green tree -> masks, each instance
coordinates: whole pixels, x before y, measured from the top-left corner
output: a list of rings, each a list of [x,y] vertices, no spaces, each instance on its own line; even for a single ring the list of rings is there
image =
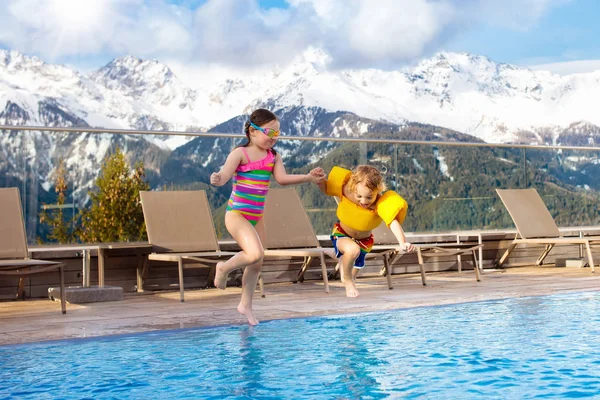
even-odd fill
[[[55,192],[57,193],[56,208],[50,210],[46,208],[40,214],[40,223],[48,226],[49,230],[48,239],[53,242],[64,243],[71,243],[75,241],[75,236],[73,230],[68,225],[72,225],[72,221],[65,221],[63,210],[65,203],[67,189],[66,170],[64,160],[60,160],[55,173]]]
[[[99,176],[96,181],[98,192],[89,192],[91,199],[91,206],[82,212],[81,221],[81,227],[79,234],[81,241],[89,243],[100,242],[116,242],[145,240],[147,236],[140,199],[139,192],[145,190],[149,190],[149,185],[145,180],[145,171],[142,163],[137,163],[132,172],[123,154],[118,147],[113,154],[105,160]]]

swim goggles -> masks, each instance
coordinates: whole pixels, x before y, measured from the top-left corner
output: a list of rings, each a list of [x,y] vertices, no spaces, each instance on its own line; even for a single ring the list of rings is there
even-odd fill
[[[263,128],[254,124],[255,123],[250,122],[250,126],[253,128],[262,132],[270,138],[277,138],[280,134],[280,130],[276,130],[269,128]]]

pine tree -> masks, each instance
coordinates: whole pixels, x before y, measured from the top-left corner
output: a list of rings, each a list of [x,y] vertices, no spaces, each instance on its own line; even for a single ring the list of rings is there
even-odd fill
[[[132,172],[121,151],[118,147],[113,154],[105,160],[99,176],[96,181],[98,192],[89,192],[91,199],[91,207],[82,212],[82,224],[79,234],[81,240],[88,243],[101,242],[118,242],[146,240],[146,231],[140,199],[139,192],[143,190],[149,190],[149,185],[145,180],[145,171],[142,163],[136,164]]]
[[[50,230],[48,237],[51,241],[61,243],[70,243],[75,241],[73,230],[69,228],[69,224],[73,221],[65,221],[62,205],[64,207],[67,189],[66,170],[64,160],[60,160],[55,173],[55,191],[57,195],[56,205],[59,206],[51,211],[44,209],[40,214],[40,223],[48,226]]]

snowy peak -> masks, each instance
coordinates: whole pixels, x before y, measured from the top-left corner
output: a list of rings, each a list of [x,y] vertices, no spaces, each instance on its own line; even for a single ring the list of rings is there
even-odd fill
[[[36,57],[29,57],[15,51],[0,50],[0,84],[6,84],[15,88],[25,90],[34,96],[60,96],[60,92],[57,88],[64,88],[71,89],[78,86],[85,86],[83,82],[84,78],[76,71],[63,65],[53,64],[48,64]],[[5,91],[0,89],[0,95]]]
[[[173,80],[173,73],[168,67],[154,60],[144,61],[132,56],[128,56],[119,58],[113,60],[98,70],[90,74],[90,79],[95,82],[104,86],[107,88],[120,91],[125,94],[138,97],[144,93],[147,89],[160,88],[166,86]]]
[[[136,99],[151,99],[161,105],[166,106],[176,101],[179,108],[187,108],[192,109],[196,96],[195,92],[183,84],[167,66],[155,60],[144,61],[132,56],[117,58],[98,70],[90,74],[89,78],[94,82],[108,89]]]
[[[13,69],[32,68],[38,67],[46,65],[43,61],[36,57],[28,57],[17,51],[11,50],[4,50],[0,49],[0,66],[7,68]]]

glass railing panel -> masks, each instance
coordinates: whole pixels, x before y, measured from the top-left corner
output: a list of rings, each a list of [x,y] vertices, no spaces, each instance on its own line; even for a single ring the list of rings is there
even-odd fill
[[[593,226],[600,224],[600,179],[600,150],[539,149],[527,151],[529,165],[535,170],[531,184],[540,194],[548,209],[559,227],[570,227]]]
[[[193,137],[182,135],[148,135],[93,132],[59,132],[14,130],[3,131],[3,135],[12,135],[11,141],[17,145],[4,154],[12,154],[3,164],[0,177],[1,187],[18,187],[21,195],[24,218],[29,244],[110,242],[146,240],[146,235],[139,225],[143,223],[142,209],[130,209],[126,216],[121,211],[128,200],[135,202],[140,196],[130,190],[188,190],[199,189],[206,190],[215,220],[216,231],[223,237],[227,237],[223,222],[225,204],[231,191],[231,183],[219,188],[213,187],[208,183],[211,172],[218,171],[232,148],[240,142],[240,138],[224,137]],[[129,180],[130,189],[120,187],[120,191],[107,193],[119,180],[107,182],[107,171],[110,167],[115,178],[115,169],[125,171]],[[118,201],[112,202],[115,213],[94,214],[94,198],[113,196],[117,193]],[[114,159],[118,147],[124,163]],[[182,145],[174,149],[167,147],[172,142]],[[102,223],[100,228],[97,219],[114,220]],[[111,167],[107,163],[109,157],[112,161]],[[137,163],[144,171],[137,169]],[[139,175],[136,181],[136,170]]]
[[[217,187],[210,184],[210,174],[220,171],[227,157],[234,148],[245,143],[245,139],[235,136],[208,137],[204,136],[188,138],[186,143],[169,152],[168,157],[159,168],[160,174],[153,180],[149,180],[153,190],[205,190],[210,204],[215,228],[218,238],[223,239],[232,239],[225,226],[224,219],[227,204],[232,188],[232,180],[228,181],[225,185]]]
[[[424,206],[429,208],[427,215],[432,215],[432,219],[424,218],[427,223],[419,225],[418,230],[437,232],[463,230],[515,229],[512,220],[494,189],[525,188],[532,179],[530,169],[525,161],[526,154],[523,149],[515,148],[446,146],[439,145],[431,148],[435,155],[435,164],[437,172],[431,179],[437,183],[437,194]]]
[[[373,165],[382,171],[388,188],[396,191],[409,202],[409,212],[403,227],[408,232],[434,232],[459,230],[514,229],[512,220],[495,192],[497,188],[537,188],[559,227],[599,225],[600,152],[592,149],[564,150],[496,146],[468,147],[446,144],[401,144],[382,141],[284,140],[278,142],[275,148],[282,157],[288,173],[304,174],[316,167],[321,167],[328,173],[335,164],[350,169],[362,164]],[[145,183],[153,190],[206,190],[211,207],[218,236],[224,240],[230,237],[224,226],[225,207],[231,191],[231,181],[219,188],[209,185],[210,174],[220,169],[231,150],[245,141],[240,135],[213,137],[206,136],[121,134],[104,132],[58,132],[3,129],[4,149],[0,159],[0,187],[19,187],[29,244],[57,242],[57,234],[52,235],[53,226],[60,218],[63,237],[72,242],[82,242],[82,214],[90,208],[92,195],[98,192],[98,177],[108,154],[114,154],[117,147],[121,149],[131,173],[136,162],[143,162]],[[336,219],[334,199],[322,194],[315,185],[303,184],[296,186],[317,234],[328,235]],[[62,189],[57,192],[57,182],[62,175]],[[119,240],[135,240],[135,237],[123,237]]]

